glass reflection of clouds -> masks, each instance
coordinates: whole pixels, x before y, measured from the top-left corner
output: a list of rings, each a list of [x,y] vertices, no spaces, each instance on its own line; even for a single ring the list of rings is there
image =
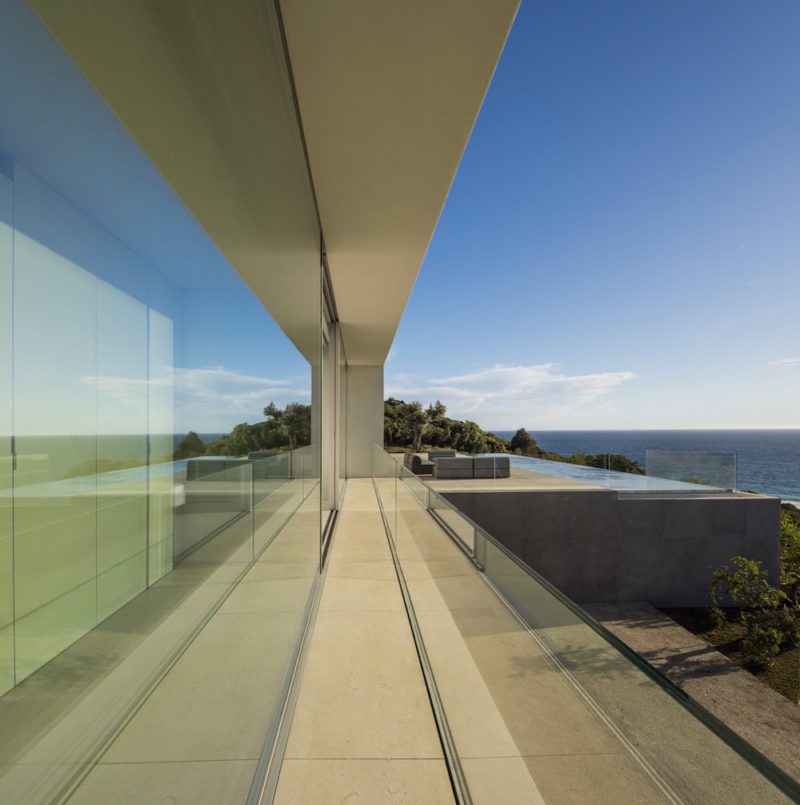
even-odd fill
[[[174,402],[174,419],[159,417],[164,432],[224,433],[240,422],[262,419],[264,405],[271,400],[281,407],[291,402],[310,403],[309,367],[243,283],[241,290],[213,294],[221,303],[198,314],[198,298],[208,302],[208,294],[182,290],[128,253],[98,226],[93,233],[100,252],[106,237],[115,252],[114,263],[125,270],[126,285],[139,273],[140,293],[130,293],[15,228],[16,304],[37,312],[17,325],[15,344],[16,384],[24,384],[25,406],[19,407],[15,422],[17,432],[29,435],[145,433],[148,394]],[[51,225],[58,219],[86,245],[91,223],[22,166],[15,165],[16,223],[23,226],[30,217],[46,217]],[[74,350],[77,337],[85,339],[85,349]],[[53,398],[53,389],[58,388],[58,405]],[[148,291],[156,307],[148,307]],[[150,323],[148,362],[148,315]]]
[[[13,309],[13,434],[15,442],[14,502],[15,658],[6,682],[19,682],[97,623],[171,569],[175,558],[242,515],[246,508],[238,491],[231,506],[231,495],[207,484],[200,490],[186,486],[186,461],[172,462],[176,439],[189,431],[219,436],[241,422],[259,422],[267,402],[279,406],[311,400],[309,366],[227,265],[217,262],[215,272],[201,272],[198,280],[224,289],[182,288],[18,162],[8,163],[14,198],[11,214],[13,241],[13,293],[3,301]],[[166,462],[172,472],[148,470]],[[42,554],[58,564],[42,562]],[[235,481],[243,482],[241,467]]]
[[[242,423],[261,423],[266,405],[312,404],[312,366],[272,318],[24,2],[8,0],[0,33],[0,340],[0,695],[0,761],[9,762],[4,746],[21,756],[40,739],[38,724],[54,725],[98,684],[105,669],[118,666],[144,686],[165,667],[256,558],[267,548],[291,555],[296,601],[288,601],[281,628],[299,630],[306,600],[319,567],[318,416],[309,441],[290,452],[287,442],[267,450],[223,456],[175,456],[177,442],[193,430],[207,443]],[[141,690],[126,683],[115,690],[112,673],[102,689],[112,692],[102,720],[74,733],[25,780],[40,786],[46,765],[54,780],[135,701]],[[296,308],[309,318],[291,325],[312,335],[319,330],[319,232],[304,221],[292,231],[311,231],[306,243],[290,252],[312,255],[305,264],[291,263],[309,294]],[[287,139],[294,151],[274,158],[305,165],[301,143]],[[276,243],[264,266],[265,273],[280,267],[284,245]],[[290,644],[273,654],[277,669],[289,661]],[[275,74],[274,98],[286,98],[283,75]],[[276,117],[295,127],[293,107]],[[46,665],[48,677],[25,681]],[[265,708],[280,693],[264,691]],[[69,678],[70,696],[57,687]],[[0,800],[8,793],[0,773]],[[282,529],[302,505],[291,528]]]
[[[13,431],[16,453],[14,533],[19,537],[14,565],[18,583],[15,603],[17,632],[30,635],[26,645],[17,639],[14,677],[18,682],[146,586],[148,553],[156,546],[157,562],[150,561],[149,574],[157,579],[170,569],[176,529],[181,532],[181,515],[195,520],[193,545],[229,521],[226,501],[223,515],[192,518],[183,486],[179,505],[174,498],[174,479],[161,471],[150,474],[147,466],[169,461],[174,476],[184,482],[187,463],[171,461],[177,436],[190,432],[223,435],[240,422],[262,420],[264,405],[310,401],[309,367],[244,286],[233,291],[232,268],[220,267],[227,290],[182,289],[18,162],[13,164],[13,298],[4,300],[14,311],[13,356]],[[38,557],[56,547],[64,566],[73,567],[59,579]],[[101,601],[103,585],[114,591],[109,602]],[[200,279],[209,282],[216,274],[203,272]],[[148,543],[148,529],[159,536]]]

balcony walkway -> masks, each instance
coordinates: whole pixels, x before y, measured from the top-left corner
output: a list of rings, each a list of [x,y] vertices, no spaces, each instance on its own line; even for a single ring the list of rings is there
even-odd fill
[[[470,794],[475,803],[664,803],[682,799],[644,760],[568,674],[563,673],[424,509],[411,504],[396,517],[397,551]],[[351,801],[447,803],[454,799],[372,481],[350,479],[337,532],[277,790],[278,805]],[[587,645],[586,662],[605,675],[624,672],[624,662],[613,668],[613,656],[594,656]],[[717,781],[710,779],[708,803]]]
[[[350,479],[330,553],[274,798],[277,803],[454,803],[453,779],[464,779],[474,805],[615,805],[683,802],[774,805],[791,802],[595,631],[500,553],[488,554],[495,582],[517,597],[534,629],[526,627],[414,494],[418,481],[378,478],[383,515],[372,479]],[[128,802],[244,803],[280,698],[288,655],[296,639],[317,570],[319,509],[310,499],[293,514],[268,550],[252,564],[229,595],[229,582],[244,565],[209,563],[215,569],[207,579],[202,564],[211,558],[200,551],[153,590],[153,596],[180,594],[181,605],[142,636],[137,652],[152,656],[155,643],[169,642],[172,620],[196,616],[193,596],[225,596],[220,606],[87,772],[69,802],[92,805]],[[11,772],[46,777],[46,759],[63,756],[52,747],[92,733],[93,716],[125,690],[124,681],[140,671],[139,653],[86,695],[61,726],[47,733],[41,746],[27,747]],[[437,722],[405,600],[411,612],[447,723]],[[124,637],[129,612],[104,625],[111,638]],[[24,716],[26,681],[10,699],[22,725]],[[0,797],[5,802],[49,801],[46,797]],[[57,667],[85,656],[66,651]],[[222,551],[222,543],[209,542],[205,553]],[[449,755],[443,750],[443,733],[456,751]]]
[[[328,561],[328,569],[279,780],[276,803],[288,803],[392,802],[453,803],[453,794],[372,481],[350,479]]]

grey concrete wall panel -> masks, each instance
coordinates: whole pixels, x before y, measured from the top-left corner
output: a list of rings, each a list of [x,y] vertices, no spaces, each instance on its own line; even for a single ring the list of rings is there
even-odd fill
[[[713,570],[729,562],[733,556],[742,555],[761,561],[773,585],[779,581],[780,500],[746,494],[721,498],[619,496],[614,490],[582,491],[455,491],[442,493],[449,501],[575,601],[580,603],[646,600],[657,606],[708,606],[708,586]]]

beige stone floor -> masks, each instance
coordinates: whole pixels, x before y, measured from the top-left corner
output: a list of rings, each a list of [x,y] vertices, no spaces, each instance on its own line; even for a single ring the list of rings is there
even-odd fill
[[[531,588],[529,578],[492,555],[487,560],[537,631],[526,629],[419,503],[405,483],[379,482],[393,539],[466,780],[475,805],[515,804],[586,805],[675,802],[783,804],[770,787],[630,663],[549,594]],[[278,781],[277,803],[453,803],[453,794],[372,480],[350,479],[329,557],[326,577]],[[276,698],[314,576],[318,544],[308,538],[320,513],[300,510],[231,594],[88,775],[70,802],[85,805],[158,802],[225,805],[244,801],[277,703]]]
[[[290,654],[300,634],[309,594],[318,571],[319,541],[318,535],[319,507],[312,499],[299,509],[234,589],[105,752],[69,801],[81,805],[113,805],[117,803],[169,803],[173,805],[222,805],[245,802],[276,707]]]
[[[445,537],[431,518],[400,489],[397,510],[397,546],[412,601],[470,791],[476,804],[571,803],[654,803],[668,802],[650,775],[544,655],[531,636],[484,581],[464,555]]]
[[[280,775],[275,801],[280,804],[361,802],[370,803],[451,803],[453,798],[442,751],[371,480],[350,479],[329,558],[329,566]]]
[[[402,569],[468,787],[476,805],[552,804],[557,805],[604,805],[685,802],[781,802],[756,774],[736,779],[737,760],[658,687],[568,611],[543,596],[534,603],[539,614],[541,639],[524,627],[418,502],[409,486],[390,480],[378,483]],[[277,790],[277,803],[392,802],[450,803],[453,799],[373,487],[369,481],[351,480],[330,557],[330,564]],[[725,762],[730,762],[734,777],[719,789],[723,799],[712,798]],[[686,768],[696,753],[708,767]],[[682,754],[667,741],[688,740]],[[557,663],[553,654],[580,672]]]

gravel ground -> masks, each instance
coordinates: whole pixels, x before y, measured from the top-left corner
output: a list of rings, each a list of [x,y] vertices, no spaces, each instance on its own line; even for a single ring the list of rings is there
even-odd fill
[[[613,604],[589,604],[583,606],[592,616],[692,697],[800,783],[800,707],[758,681],[753,676],[646,602]]]

